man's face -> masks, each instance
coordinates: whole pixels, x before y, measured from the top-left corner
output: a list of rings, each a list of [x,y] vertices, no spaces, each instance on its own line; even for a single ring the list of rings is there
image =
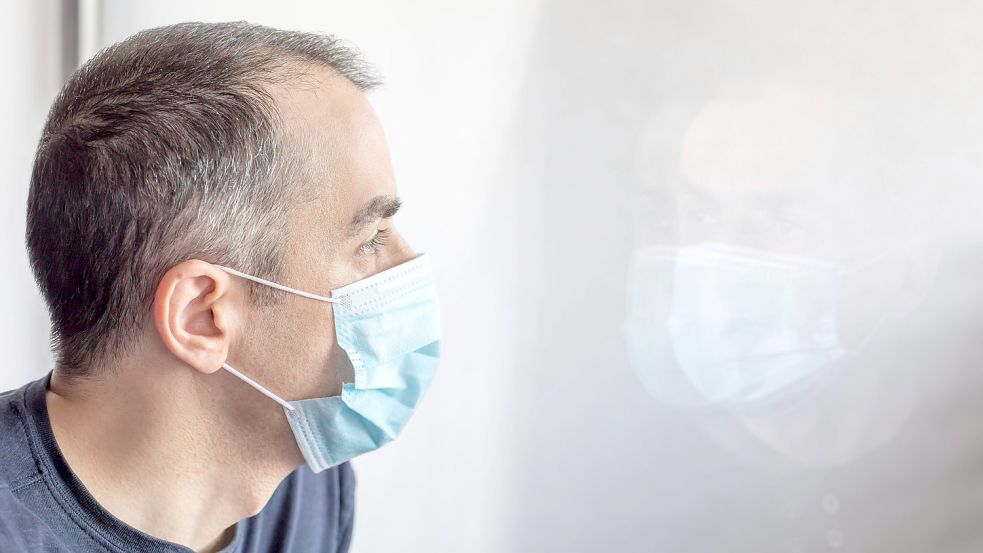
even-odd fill
[[[407,261],[416,255],[395,228],[392,218],[398,206],[396,187],[384,133],[376,114],[362,92],[345,79],[325,73],[316,74],[312,81],[275,94],[289,142],[302,145],[315,182],[298,184],[306,188],[292,216],[284,249],[284,269],[281,284],[328,297],[330,291]],[[332,305],[285,292],[280,304],[254,311],[242,343],[233,345],[233,366],[251,367],[257,379],[283,398],[292,400],[340,394],[342,381],[352,382],[351,367],[346,354],[336,343]]]

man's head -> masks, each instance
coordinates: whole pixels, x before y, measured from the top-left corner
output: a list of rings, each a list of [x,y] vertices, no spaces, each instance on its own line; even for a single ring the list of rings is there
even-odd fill
[[[101,52],[72,77],[53,105],[38,148],[28,203],[27,242],[32,268],[49,308],[58,369],[67,377],[100,376],[125,364],[190,367],[189,376],[213,373],[227,360],[289,399],[337,393],[347,360],[334,341],[330,307],[233,277],[212,264],[220,264],[319,295],[404,261],[413,255],[389,220],[399,206],[383,130],[364,94],[380,82],[356,51],[330,36],[288,32],[242,23],[189,23],[143,31]]]

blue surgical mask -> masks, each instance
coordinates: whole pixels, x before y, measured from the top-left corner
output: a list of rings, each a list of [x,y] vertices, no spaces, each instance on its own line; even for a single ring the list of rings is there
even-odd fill
[[[712,405],[733,407],[759,404],[783,392],[802,387],[846,353],[837,326],[837,305],[842,277],[852,270],[833,262],[730,245],[707,243],[673,247],[652,246],[636,251],[630,270],[628,293],[628,315],[624,327],[630,362],[651,390],[677,405]]]
[[[440,329],[438,304],[429,258],[425,253],[414,259],[333,291],[326,297],[294,289],[222,266],[217,266],[230,273],[274,288],[331,304],[334,312],[334,330],[338,344],[348,354],[353,370],[354,382],[343,383],[341,396],[285,401],[225,362],[223,368],[282,405],[297,443],[310,469],[316,473],[378,448],[393,440],[405,426],[429,386],[437,366],[440,352]]]

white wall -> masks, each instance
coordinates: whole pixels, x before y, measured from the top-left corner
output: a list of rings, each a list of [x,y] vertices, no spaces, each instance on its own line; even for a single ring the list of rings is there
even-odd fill
[[[0,168],[4,185],[0,189],[0,229],[0,255],[6,262],[0,288],[0,303],[4,311],[0,324],[0,336],[6,364],[0,375],[0,390],[10,389],[41,376],[51,368],[51,356],[48,350],[48,323],[45,309],[29,268],[25,242],[25,221],[26,201],[33,156],[48,107],[60,88],[59,60],[60,36],[58,2],[47,0],[36,2],[13,2],[5,6],[4,31],[0,37],[0,50],[7,75],[4,86],[0,90],[0,107],[5,128],[0,137]]]

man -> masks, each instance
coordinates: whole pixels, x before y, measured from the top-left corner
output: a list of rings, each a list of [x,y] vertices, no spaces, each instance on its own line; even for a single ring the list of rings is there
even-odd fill
[[[428,386],[440,348],[436,300],[426,255],[416,255],[392,223],[399,204],[383,130],[364,94],[380,83],[370,66],[334,37],[282,31],[243,23],[188,23],[144,31],[101,52],[70,79],[52,107],[37,153],[28,202],[27,244],[34,273],[49,308],[57,364],[47,376],[0,396],[0,544],[32,551],[347,551],[352,533],[354,476],[347,460],[385,444],[399,433]]]

